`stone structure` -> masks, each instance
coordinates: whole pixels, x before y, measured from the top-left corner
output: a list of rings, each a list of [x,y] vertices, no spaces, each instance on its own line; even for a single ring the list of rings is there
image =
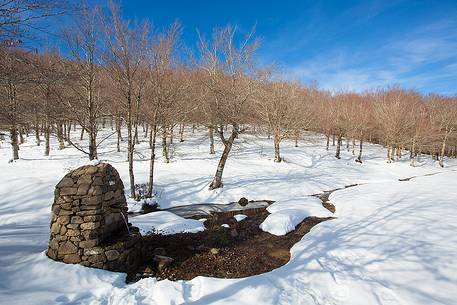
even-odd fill
[[[110,165],[106,163],[83,166],[68,173],[56,186],[54,202],[52,206],[52,215],[50,229],[50,239],[47,254],[52,259],[65,262],[115,271],[131,272],[135,270],[141,262],[141,253],[142,241],[138,229],[128,224],[127,206],[124,194],[124,187],[117,171]]]

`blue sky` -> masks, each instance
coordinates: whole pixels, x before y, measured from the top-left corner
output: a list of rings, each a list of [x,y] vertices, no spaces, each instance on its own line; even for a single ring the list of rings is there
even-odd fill
[[[183,39],[187,45],[195,46],[197,29],[209,36],[213,27],[229,24],[236,25],[241,33],[245,33],[256,23],[256,33],[263,41],[258,53],[258,63],[276,64],[287,77],[306,83],[315,80],[320,87],[335,90],[352,90],[361,91],[371,88],[399,85],[426,93],[431,92],[453,95],[457,93],[457,1],[287,1],[203,1],[193,0],[172,1],[122,0],[121,3],[125,17],[142,19],[149,18],[155,27],[163,27],[178,19],[184,27]]]

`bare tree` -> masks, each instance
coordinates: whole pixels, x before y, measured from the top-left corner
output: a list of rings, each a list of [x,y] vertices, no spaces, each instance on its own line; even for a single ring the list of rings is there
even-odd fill
[[[138,106],[141,101],[144,84],[144,79],[140,78],[141,67],[144,65],[145,55],[145,46],[147,45],[148,31],[147,25],[132,27],[129,22],[123,20],[120,15],[119,7],[110,1],[111,19],[104,19],[104,29],[107,43],[109,50],[105,55],[104,65],[115,84],[115,88],[119,91],[124,112],[126,114],[127,140],[127,151],[129,167],[129,175],[132,199],[136,197],[134,172],[133,169],[133,159],[135,143],[134,133],[136,113],[139,111]]]
[[[253,39],[253,30],[237,45],[235,38],[236,28],[228,27],[221,29],[214,30],[212,42],[206,42],[200,34],[200,42],[199,46],[202,58],[201,67],[208,75],[208,80],[206,84],[213,94],[211,102],[211,108],[214,114],[217,124],[216,128],[224,147],[214,178],[209,187],[212,190],[222,186],[222,177],[226,162],[234,142],[240,133],[245,131],[239,127],[246,114],[247,106],[255,90],[253,55],[258,45],[258,41]],[[224,125],[231,125],[230,135],[227,138],[224,133]]]

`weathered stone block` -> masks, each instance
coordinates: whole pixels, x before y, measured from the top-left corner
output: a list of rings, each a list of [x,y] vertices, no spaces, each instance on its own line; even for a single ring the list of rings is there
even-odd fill
[[[71,254],[69,255],[65,255],[63,259],[64,262],[66,263],[75,264],[81,262],[81,258],[80,258],[79,254]]]
[[[80,228],[83,230],[88,230],[95,229],[99,227],[100,227],[100,223],[98,222],[85,222],[80,225]]]
[[[75,195],[77,191],[77,188],[75,187],[65,187],[60,189],[60,196],[67,195]]]
[[[87,184],[80,184],[78,187],[76,195],[85,195],[89,192],[88,191],[91,186],[88,182]]]
[[[93,239],[95,240],[91,240],[81,241],[79,244],[79,246],[84,249],[92,248],[98,245],[99,244],[99,240],[97,239]]]
[[[83,223],[83,218],[79,216],[75,216],[71,217],[71,223],[75,224],[79,224]]]
[[[68,177],[64,177],[57,185],[56,187],[60,188],[67,187],[72,187],[74,184],[74,182],[72,178]]]
[[[58,249],[58,253],[62,255],[72,254],[76,253],[78,249],[72,242],[68,241],[61,244],[60,245]]]
[[[118,259],[120,257],[120,253],[116,250],[109,250],[105,252],[105,255],[108,260],[111,261]]]

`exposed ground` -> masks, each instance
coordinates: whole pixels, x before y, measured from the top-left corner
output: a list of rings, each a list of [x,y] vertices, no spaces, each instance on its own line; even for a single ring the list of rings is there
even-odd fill
[[[238,223],[233,216],[234,212],[215,213],[204,222],[206,230],[198,233],[183,233],[171,235],[164,235],[152,234],[144,238],[144,242],[150,250],[149,253],[153,253],[154,248],[163,248],[166,255],[174,259],[173,265],[160,271],[156,270],[158,265],[154,263],[151,255],[139,271],[154,270],[152,274],[142,276],[154,276],[176,280],[182,279],[189,280],[199,276],[205,276],[223,278],[240,278],[265,273],[281,266],[288,262],[290,258],[290,248],[297,242],[317,224],[331,218],[308,217],[291,232],[284,236],[276,236],[261,230],[259,226],[269,214],[265,209],[258,209],[254,211],[247,210],[242,212],[249,216]],[[229,228],[222,227],[222,224],[228,224]]]

